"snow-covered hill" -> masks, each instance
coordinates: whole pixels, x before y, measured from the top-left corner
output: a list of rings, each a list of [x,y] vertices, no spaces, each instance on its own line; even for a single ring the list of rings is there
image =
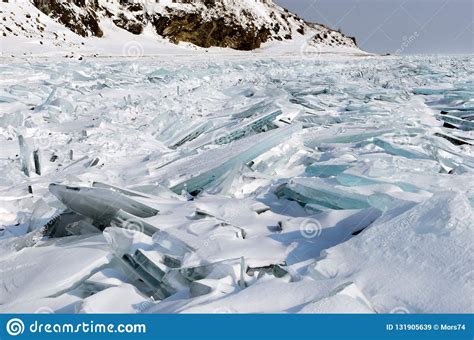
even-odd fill
[[[240,50],[253,50],[274,45],[291,46],[291,50],[298,52],[309,44],[312,48],[321,49],[358,51],[355,39],[321,25],[309,23],[268,0],[71,0],[9,0],[9,3],[0,2],[0,39],[1,49],[4,54],[35,53],[48,53],[59,50],[80,53],[121,54],[156,54],[167,50],[184,52],[194,46],[206,48],[219,47]],[[123,46],[131,42],[135,42],[135,46]]]

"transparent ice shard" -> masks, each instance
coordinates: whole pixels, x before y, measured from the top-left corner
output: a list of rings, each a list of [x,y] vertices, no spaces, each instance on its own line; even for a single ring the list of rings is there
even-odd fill
[[[149,252],[139,249],[138,249],[133,256],[135,261],[141,266],[156,279],[160,281],[164,278],[165,274],[169,271],[168,267],[164,265],[163,261],[163,257],[156,253],[149,251]]]
[[[40,176],[41,176],[42,172],[41,171],[41,166],[40,153],[39,149],[35,149],[33,152],[33,158],[35,170],[35,173]]]
[[[148,236],[153,236],[159,229],[159,228],[149,223],[144,219],[138,217],[125,211],[120,209],[110,218],[110,225],[134,231],[138,231],[143,233]]]
[[[367,177],[356,175],[349,173],[341,173],[336,176],[336,180],[341,184],[347,186],[358,186],[371,185],[381,183],[380,181]]]
[[[94,79],[95,78],[91,75],[87,74],[86,73],[82,71],[78,71],[74,70],[72,73],[72,76],[74,80],[83,81],[93,81]]]
[[[333,184],[329,184],[318,178],[293,178],[288,184],[283,187],[279,193],[279,195],[299,202],[303,204],[313,203],[334,209],[361,209],[370,207],[366,196],[351,192],[335,186]]]
[[[135,191],[130,189],[126,189],[111,185],[106,183],[98,182],[93,182],[91,187],[99,188],[110,189],[128,196],[135,197],[133,196],[147,198],[150,197],[144,193],[137,191]]]
[[[474,168],[474,157],[465,152],[463,152],[461,148],[452,144],[452,143],[445,139],[433,138],[432,142],[435,147],[434,157],[441,165],[450,168],[455,168],[461,165],[468,166],[466,167]]]
[[[377,93],[371,93],[367,95],[366,96],[367,99],[374,99],[376,100],[389,102],[396,103],[401,103],[405,101],[409,96],[404,94],[394,95],[391,93],[386,93],[381,92]]]
[[[190,292],[191,296],[200,296],[208,294],[212,292],[229,294],[235,291],[237,287],[236,282],[237,277],[235,272],[237,264],[237,260],[222,262],[213,264],[210,272],[206,276],[206,278],[192,281],[190,285]]]
[[[290,99],[290,101],[291,103],[300,105],[306,108],[318,111],[324,111],[324,107],[320,105],[316,105],[309,102],[309,101],[302,97],[294,97]]]
[[[448,115],[438,115],[437,118],[461,130],[467,131],[471,131],[474,130],[474,121],[472,121]]]
[[[304,115],[300,115],[296,120],[303,123],[304,128],[313,127],[317,127],[330,124],[337,124],[341,123],[341,119],[339,117],[335,117],[330,115],[320,115],[306,114]]]
[[[236,237],[242,239],[246,238],[247,234],[244,228],[238,225],[235,221],[235,216],[228,216],[230,217],[225,216],[225,213],[218,211],[214,212],[198,205],[196,208],[196,215],[199,216],[211,217],[216,220],[222,222],[220,226],[225,227],[234,232]]]
[[[311,176],[315,176],[323,178],[328,177],[335,176],[343,172],[352,166],[351,164],[324,164],[314,163],[306,168],[305,171],[306,174]]]
[[[455,111],[470,111],[468,112],[474,111],[474,106],[453,106],[451,107],[435,106],[432,108],[435,108],[439,110],[448,112]]]
[[[143,194],[146,195],[151,195],[157,197],[173,200],[184,200],[183,196],[177,194],[173,192],[168,188],[162,185],[156,184],[158,185],[150,184],[148,185],[142,185],[130,187],[134,192],[138,192]]]
[[[23,136],[24,135],[18,135],[19,146],[20,150],[20,161],[21,169],[24,174],[29,177],[30,175],[30,150]]]
[[[213,141],[214,143],[219,145],[226,144],[239,139],[251,133],[252,131],[257,132],[261,132],[266,125],[268,123],[272,122],[278,116],[282,114],[282,110],[278,110],[268,114],[266,114],[253,120],[249,122],[245,122],[232,129],[232,131],[229,131],[227,135],[218,138]]]
[[[148,287],[152,293],[152,297],[159,300],[162,300],[170,296],[176,292],[173,288],[169,286],[155,278],[149,273],[137,262],[135,260],[132,255],[126,254],[122,258],[123,261],[128,268],[130,270],[142,280]]]
[[[196,148],[205,146],[209,144],[221,145],[228,144],[252,134],[258,133],[267,130],[269,130],[268,125],[272,123],[278,116],[282,114],[282,110],[277,110],[273,112],[263,114],[236,122],[237,121],[232,121],[209,132],[198,139],[189,146]]]
[[[172,183],[170,189],[174,192],[179,194],[184,190],[190,193],[201,190],[206,186],[229,171],[239,162],[246,164],[258,156],[275,146],[281,143],[302,127],[298,124],[294,124],[289,126],[277,129],[246,138],[232,143],[227,146],[202,152],[195,156],[182,159],[161,168],[156,172],[151,174],[153,178],[162,181],[167,178]],[[189,177],[186,179],[180,179],[184,177]]]
[[[102,221],[110,220],[120,210],[138,217],[145,218],[155,216],[159,211],[115,191],[99,188],[72,187],[56,184],[50,184],[49,190],[64,204],[74,211],[78,213],[91,218],[95,220]]]
[[[398,186],[403,190],[407,192],[418,192],[419,188],[414,185],[407,183],[396,181],[392,181],[389,179],[380,180],[368,177],[361,175],[355,175],[351,173],[341,173],[336,176],[336,180],[341,184],[347,186],[362,186],[387,183],[394,184]]]
[[[54,184],[50,184],[50,191],[65,205],[70,209],[75,212],[91,219],[95,225],[102,229],[111,225],[118,226],[123,228],[142,232],[150,236],[154,234],[158,229],[143,219],[159,214],[157,210],[131,198],[123,193],[108,189],[98,188],[72,187]]]
[[[147,77],[150,82],[160,82],[169,79],[173,74],[171,71],[163,68],[160,68],[148,74]]]
[[[213,127],[213,125],[212,121],[208,121],[201,124],[192,127],[177,137],[175,142],[172,142],[171,148],[177,148],[197,138],[204,133],[209,130]]]
[[[435,133],[434,135],[445,139],[451,143],[457,146],[464,145],[474,145],[474,140],[468,139],[463,138],[452,134],[446,133]]]
[[[55,228],[56,225],[59,221],[58,216],[54,216],[54,217],[47,221],[44,225],[37,229],[18,237],[12,238],[6,240],[1,244],[1,248],[11,251],[12,250],[19,251],[25,248],[32,247],[34,246],[42,240],[43,240],[48,231]]]
[[[238,283],[240,288],[243,289],[246,287],[245,277],[246,267],[245,262],[245,258],[243,255],[240,260],[240,275]]]
[[[202,279],[206,278],[209,273],[213,270],[214,264],[206,264],[208,265],[204,265],[196,267],[189,267],[180,269],[180,273],[187,279],[191,281],[201,280]]]
[[[453,89],[448,89],[438,88],[440,89],[432,88],[418,88],[413,90],[414,94],[421,95],[442,95],[450,93],[452,90]]]
[[[34,111],[37,112],[44,110],[46,107],[52,103],[56,96],[57,91],[57,87],[56,87],[54,88],[53,88],[48,96],[44,101],[44,102],[36,107],[35,107]]]
[[[211,183],[205,191],[212,194],[220,194],[222,195],[231,194],[232,188],[233,188],[239,185],[239,181],[245,172],[250,170],[244,163],[238,162],[233,168],[221,177],[221,179],[216,180],[212,185]]]
[[[214,280],[199,280],[192,282],[190,286],[190,295],[191,297],[195,297],[199,296],[206,295],[212,292],[214,288],[212,284]]]
[[[87,223],[89,222],[83,220],[79,220],[79,221],[72,223],[67,224],[65,228],[65,232],[66,232],[68,236],[73,235],[84,235],[91,234],[100,233],[100,229],[99,229],[90,223]],[[62,219],[64,214],[62,214],[61,217]]]
[[[375,193],[370,195],[367,199],[368,203],[373,207],[381,211],[386,211],[408,203],[408,201],[405,201],[395,198],[394,197],[384,193]]]
[[[385,150],[387,153],[413,159],[431,159],[430,155],[422,152],[417,148],[413,147],[409,145],[404,145],[402,146],[380,138],[375,138],[373,143],[378,146]]]
[[[62,238],[72,236],[80,236],[84,235],[97,234],[102,230],[92,224],[93,221],[89,219],[70,210],[67,210],[61,213],[56,212],[56,214],[51,218],[48,221],[42,228],[43,232],[43,235],[49,238]]]
[[[274,100],[270,100],[266,99],[259,102],[240,112],[236,113],[235,112],[232,116],[233,119],[241,119],[248,118],[254,115],[259,114],[260,114],[271,109]]]
[[[345,129],[342,125],[339,129],[335,127],[327,130],[320,131],[319,130],[317,134],[305,135],[305,146],[315,148],[322,144],[333,143],[355,143],[364,141],[374,137],[380,136],[394,131],[390,129],[367,129],[351,128]]]
[[[17,101],[19,99],[15,98],[6,96],[0,96],[0,103],[13,103]]]
[[[28,232],[30,232],[44,227],[47,223],[58,215],[58,210],[48,205],[43,199],[40,199],[33,204],[33,209],[31,214],[28,228]]]
[[[263,275],[263,273],[271,274],[272,275],[277,278],[282,278],[290,274],[288,272],[284,267],[287,265],[283,264],[273,264],[268,266],[260,267],[247,267],[246,272],[246,274],[250,276],[255,276],[256,272],[259,277]]]
[[[454,111],[445,112],[447,111],[442,111],[440,115],[443,116],[443,115],[447,115],[453,117],[470,120],[473,120],[474,116],[474,111],[458,111],[452,110]]]
[[[181,262],[176,258],[163,253],[166,249],[165,248],[145,246],[143,247],[147,249],[137,249],[133,251],[136,247],[129,235],[113,230],[114,228],[107,229],[109,242],[114,248],[115,255],[119,257],[131,275],[131,279],[138,278],[146,284],[146,289],[140,289],[146,294],[150,294],[154,299],[162,300],[172,295],[178,291],[189,288],[189,282],[182,273],[181,267]]]
[[[74,107],[72,103],[68,100],[65,98],[57,98],[53,100],[47,105],[57,108],[60,112],[65,113],[70,113],[74,112]]]
[[[306,96],[310,95],[313,96],[317,96],[323,94],[329,94],[331,91],[331,89],[327,87],[323,87],[319,86],[319,87],[314,86],[316,87],[304,88],[290,88],[286,87],[289,92],[289,93],[296,97]]]

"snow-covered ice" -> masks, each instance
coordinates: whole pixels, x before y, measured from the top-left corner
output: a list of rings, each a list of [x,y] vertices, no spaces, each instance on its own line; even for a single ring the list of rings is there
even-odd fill
[[[472,56],[440,57],[287,57],[229,56],[218,61],[210,55],[185,57],[94,58],[77,61],[61,59],[3,59],[0,68],[0,312],[137,313],[308,313],[473,312],[474,170],[474,60]]]

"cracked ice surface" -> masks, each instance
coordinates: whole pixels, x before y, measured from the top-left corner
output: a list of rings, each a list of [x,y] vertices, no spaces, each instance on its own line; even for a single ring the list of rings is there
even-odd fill
[[[335,60],[258,59],[254,58],[212,62],[202,57],[192,60],[181,57],[174,61],[145,58],[139,60],[17,61],[0,65],[0,312],[135,313],[303,313],[474,312],[473,297],[474,185],[474,63],[472,57],[339,58]]]

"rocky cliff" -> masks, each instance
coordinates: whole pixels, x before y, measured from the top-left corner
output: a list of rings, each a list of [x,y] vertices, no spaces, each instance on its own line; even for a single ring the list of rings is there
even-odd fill
[[[239,50],[252,50],[258,48],[265,42],[291,40],[298,36],[312,37],[314,43],[321,46],[348,47],[356,47],[355,39],[321,25],[308,23],[269,0],[21,0],[9,0],[10,3],[14,2],[23,7],[33,6],[47,16],[81,37],[102,37],[104,34],[102,26],[107,22],[136,35],[142,35],[145,29],[150,28],[159,35],[173,43],[186,42],[202,47],[226,47]],[[33,18],[18,18],[18,13],[5,11],[0,16],[4,17],[0,24],[0,32],[3,36],[33,34],[35,29],[42,33],[40,16]]]

